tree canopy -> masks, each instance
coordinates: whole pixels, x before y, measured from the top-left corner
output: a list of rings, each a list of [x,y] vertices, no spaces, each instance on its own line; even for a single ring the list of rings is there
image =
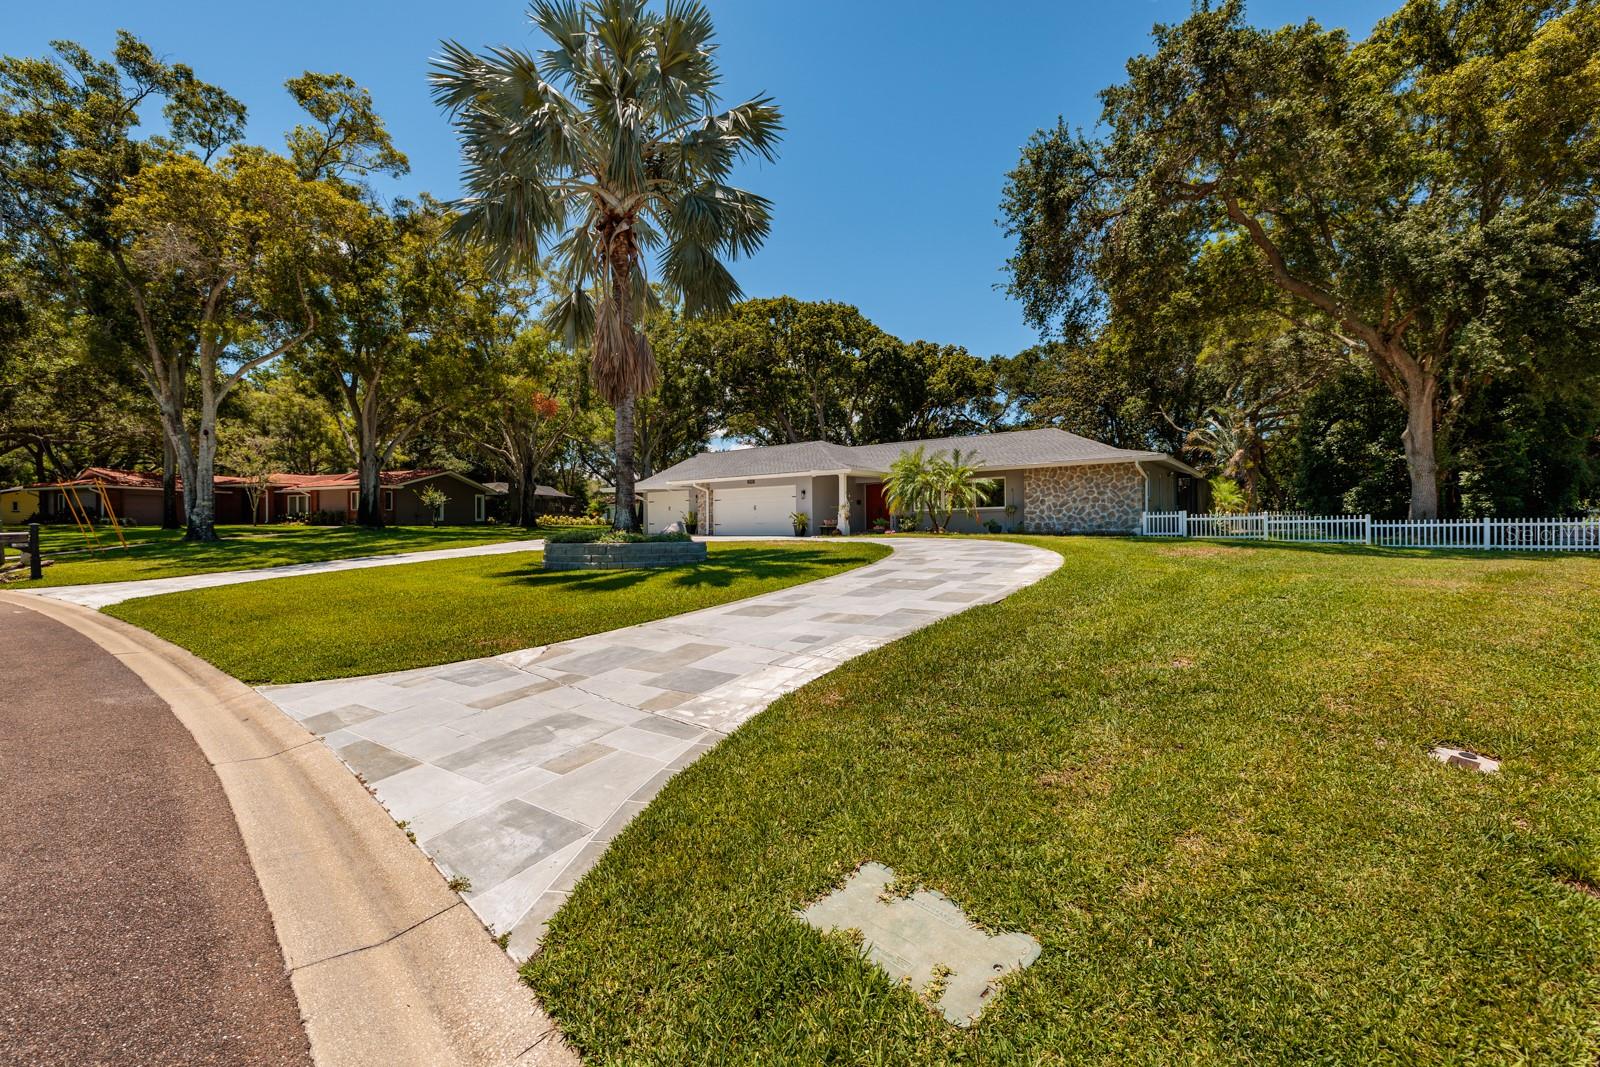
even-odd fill
[[[1180,25],[1156,27],[1154,53],[1130,60],[1127,80],[1103,92],[1102,134],[1093,136],[1059,125],[1034,137],[1008,181],[1002,211],[1017,248],[1008,264],[1011,290],[1034,325],[1078,341],[1106,332],[1137,335],[1184,327],[1202,336],[1232,326],[1241,310],[1290,330],[1319,335],[1337,351],[1364,361],[1402,408],[1411,515],[1430,518],[1438,512],[1439,430],[1479,389],[1516,373],[1560,374],[1583,352],[1592,366],[1597,289],[1591,263],[1600,165],[1600,10],[1582,1],[1410,0],[1360,42],[1311,22],[1269,31],[1248,24],[1240,0],[1200,8]]]

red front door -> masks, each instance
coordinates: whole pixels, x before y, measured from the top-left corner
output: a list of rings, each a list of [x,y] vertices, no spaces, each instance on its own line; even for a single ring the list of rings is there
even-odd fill
[[[880,483],[866,485],[864,505],[866,526],[870,529],[875,521],[880,519],[887,521],[889,517],[887,505],[885,499],[884,486]]]

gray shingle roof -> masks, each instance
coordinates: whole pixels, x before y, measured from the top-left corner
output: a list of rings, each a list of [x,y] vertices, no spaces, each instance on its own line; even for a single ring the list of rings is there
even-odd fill
[[[930,455],[954,448],[974,452],[976,465],[985,469],[1160,460],[1188,469],[1163,453],[1120,449],[1054,428],[1050,428],[849,447],[820,441],[702,453],[638,483],[637,488],[645,491],[696,482],[765,477],[812,472],[883,472],[904,452],[922,446]]]

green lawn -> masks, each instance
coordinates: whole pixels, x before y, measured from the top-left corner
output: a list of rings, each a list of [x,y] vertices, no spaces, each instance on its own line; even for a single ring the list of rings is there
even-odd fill
[[[82,530],[70,525],[42,525],[40,535],[42,548],[47,553],[65,558],[70,554],[82,553],[91,550]],[[182,539],[183,530],[167,530],[157,526],[136,526],[123,529],[123,537],[131,547]],[[118,546],[116,533],[108,526],[95,526],[95,535],[101,547]],[[11,525],[6,530],[13,532],[25,531],[26,527]]]
[[[176,576],[225,570],[250,569],[369,555],[382,555],[467,546],[536,537],[540,533],[507,526],[440,527],[398,526],[373,530],[355,526],[219,526],[220,542],[192,543],[183,541],[183,532],[144,527],[126,531],[132,548],[84,553],[82,536],[72,527],[49,527],[40,531],[46,557],[56,559],[39,582],[15,583],[8,588],[19,588],[100,583]],[[107,529],[98,532],[102,544],[115,544],[115,535]]]
[[[589,1063],[917,1064],[1519,1062],[1595,1064],[1600,1039],[1600,900],[1583,886],[1600,883],[1600,560],[1147,543],[1102,539],[1020,538],[1063,553],[1063,569],[1003,602],[964,613],[860,658],[775,704],[674,780],[580,883],[524,974]],[[846,938],[823,939],[791,916],[869,858],[891,865],[907,883],[944,890],[986,928],[1030,931],[1045,947],[971,1030],[955,1030],[861,959]],[[1462,743],[1506,760],[1498,777],[1443,766],[1425,756],[1436,742]]]
[[[543,572],[539,552],[480,557],[279,579],[126,601],[105,610],[197,653],[230,674],[252,684],[282,683],[392,671],[491,655],[580,637],[756,595],[834,574],[881,558],[889,549],[874,544],[711,543],[707,564],[654,571]]]

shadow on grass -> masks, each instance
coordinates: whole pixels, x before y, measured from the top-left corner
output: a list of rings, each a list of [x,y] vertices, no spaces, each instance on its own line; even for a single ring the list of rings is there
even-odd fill
[[[683,590],[726,587],[740,580],[772,580],[805,574],[839,563],[840,557],[828,549],[740,548],[714,555],[706,562],[673,567],[605,570],[547,571],[535,567],[508,569],[489,577],[512,580],[526,586],[575,591],[609,591],[630,589],[647,582]]]

